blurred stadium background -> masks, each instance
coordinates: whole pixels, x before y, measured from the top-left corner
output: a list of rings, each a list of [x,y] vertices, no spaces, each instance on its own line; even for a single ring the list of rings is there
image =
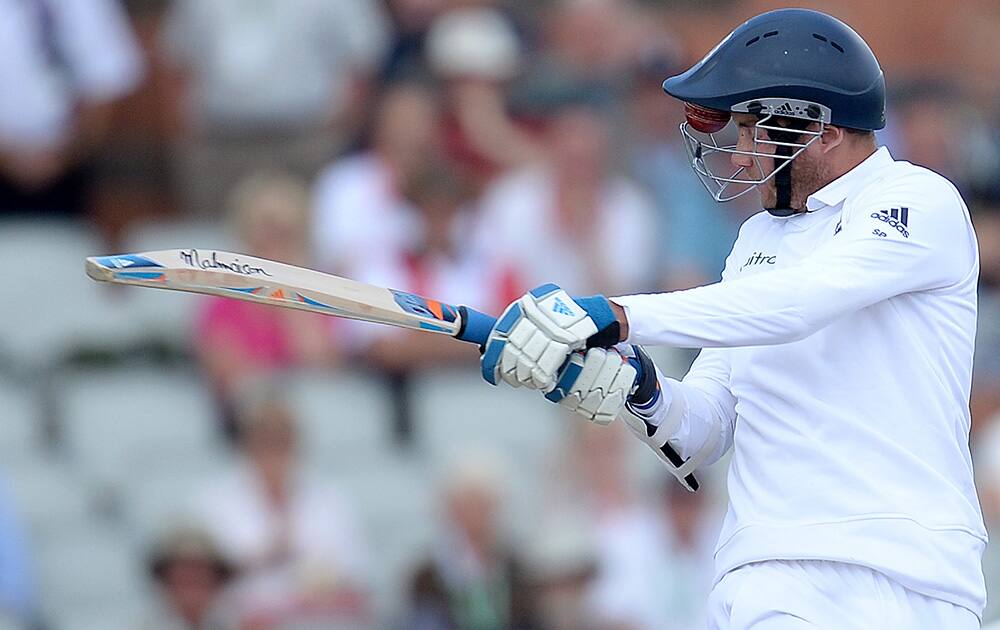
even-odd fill
[[[477,376],[475,351],[447,340],[218,300],[96,285],[82,274],[85,255],[182,247],[223,248],[301,264],[494,312],[539,280],[557,281],[574,293],[662,291],[714,281],[750,202],[716,206],[689,172],[679,146],[678,111],[658,89],[662,79],[690,65],[740,21],[786,2],[748,0],[0,0],[0,492],[0,627],[61,629],[312,628],[683,630],[702,627],[701,608],[710,584],[712,542],[725,499],[722,464],[696,497],[680,491],[651,455],[614,428],[585,427],[529,393],[488,387]],[[980,334],[973,405],[974,449],[988,525],[1000,522],[1000,152],[1000,6],[994,0],[969,0],[961,6],[904,0],[791,2],[831,12],[863,33],[882,62],[891,88],[889,126],[879,137],[897,156],[938,170],[958,183],[975,215],[982,253]],[[682,374],[693,355],[664,350],[657,355],[674,375]],[[1000,555],[992,545],[985,560],[989,586],[998,584]]]

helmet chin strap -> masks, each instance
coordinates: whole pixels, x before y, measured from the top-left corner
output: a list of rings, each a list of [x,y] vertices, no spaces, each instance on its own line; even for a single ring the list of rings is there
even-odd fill
[[[792,164],[788,163],[793,153],[793,146],[777,145],[775,149],[774,165],[775,171],[774,178],[776,189],[776,207],[766,209],[769,214],[776,217],[788,217],[799,212],[791,207],[792,183]],[[782,141],[791,142],[798,135],[793,133],[780,133]],[[770,132],[772,136],[778,136],[778,132]]]
[[[788,217],[798,212],[791,207],[791,163],[788,166],[777,171],[774,178],[777,196],[775,208],[768,208],[767,210],[772,216],[781,217]],[[775,154],[789,156],[791,152],[791,147],[779,146]],[[774,160],[776,170],[789,161],[787,158],[783,159],[775,158]]]

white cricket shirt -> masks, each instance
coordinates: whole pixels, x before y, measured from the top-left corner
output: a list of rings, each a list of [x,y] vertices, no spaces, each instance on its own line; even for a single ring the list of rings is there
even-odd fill
[[[720,283],[671,293],[613,298],[627,310],[631,343],[705,348],[682,382],[662,378],[679,424],[670,442],[686,460],[715,433],[719,438],[709,463],[733,446],[728,482],[730,503],[716,551],[716,580],[736,566],[769,559],[819,559],[861,564],[883,572],[911,590],[965,606],[980,616],[986,600],[981,560],[987,537],[974,485],[968,439],[970,426],[969,399],[976,320],[977,244],[967,209],[954,185],[932,171],[893,159],[883,147],[854,169],[809,197],[805,214],[779,219],[763,211],[744,222]]]

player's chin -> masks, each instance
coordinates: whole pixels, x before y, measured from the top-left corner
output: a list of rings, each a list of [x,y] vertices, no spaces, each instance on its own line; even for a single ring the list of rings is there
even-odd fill
[[[775,209],[777,205],[777,195],[774,189],[765,185],[758,185],[758,191],[760,196],[762,208],[767,209]]]

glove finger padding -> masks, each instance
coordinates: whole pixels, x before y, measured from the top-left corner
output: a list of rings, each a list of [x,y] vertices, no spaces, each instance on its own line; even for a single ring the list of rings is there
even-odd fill
[[[516,387],[523,386],[549,391],[555,386],[561,370],[572,352],[584,348],[588,338],[598,332],[597,326],[586,311],[558,286],[549,284],[536,288],[508,307],[501,316],[491,332],[485,346],[481,363],[483,378],[494,385],[503,380]]]
[[[557,386],[546,395],[547,399],[560,404],[589,420],[603,425],[612,422],[624,408],[626,401],[636,379],[637,371],[617,350],[611,349],[592,348],[584,354],[578,352],[573,354],[561,372]]]

